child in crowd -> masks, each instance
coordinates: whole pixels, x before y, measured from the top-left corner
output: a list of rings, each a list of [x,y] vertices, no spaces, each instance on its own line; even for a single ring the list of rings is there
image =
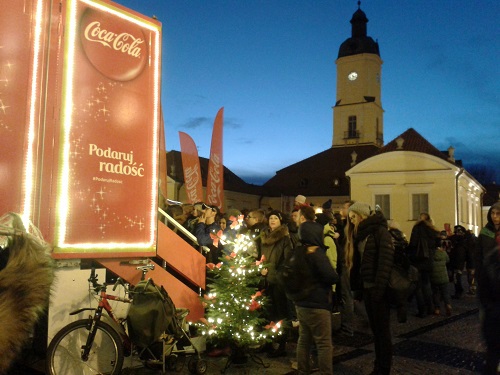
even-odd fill
[[[449,262],[449,257],[446,251],[441,247],[437,247],[434,256],[433,268],[431,275],[431,283],[433,292],[434,314],[439,316],[441,311],[440,309],[441,301],[443,301],[445,306],[446,315],[450,316],[452,312],[449,289],[449,278],[447,266]]]

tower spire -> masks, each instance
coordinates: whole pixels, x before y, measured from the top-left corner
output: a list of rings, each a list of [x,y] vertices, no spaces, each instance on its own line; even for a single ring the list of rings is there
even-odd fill
[[[367,27],[368,19],[365,13],[360,9],[361,1],[357,1],[358,8],[354,13],[350,21],[351,25],[351,37],[346,40],[340,47],[338,57],[341,57],[359,54],[368,53],[375,54],[380,56],[378,44],[367,34]]]
[[[354,145],[369,144],[379,147],[383,145],[383,112],[381,100],[381,66],[383,62],[380,57],[378,42],[374,41],[367,33],[368,18],[361,8],[361,1],[357,0],[358,7],[354,12],[350,21],[352,28],[352,35],[341,44],[336,62],[337,66],[337,95],[334,109],[334,117],[332,147],[350,146]]]

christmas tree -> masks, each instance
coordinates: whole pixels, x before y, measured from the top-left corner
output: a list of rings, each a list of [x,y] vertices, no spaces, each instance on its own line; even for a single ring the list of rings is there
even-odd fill
[[[258,291],[258,285],[262,278],[261,272],[265,265],[265,259],[256,260],[252,255],[254,247],[254,241],[247,235],[238,234],[233,241],[225,242],[226,238],[220,234],[213,236],[214,242],[221,240],[225,249],[231,249],[222,255],[218,264],[206,264],[209,269],[207,293],[201,297],[206,308],[206,318],[200,332],[207,337],[207,341],[220,345],[229,345],[232,349],[239,348],[257,347],[272,339],[274,336],[282,334],[281,328],[281,322],[268,322],[262,315],[268,301],[264,291]]]

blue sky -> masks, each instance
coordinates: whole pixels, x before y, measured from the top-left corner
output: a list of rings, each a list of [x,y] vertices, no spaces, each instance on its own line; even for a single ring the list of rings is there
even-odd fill
[[[248,182],[260,184],[274,175],[276,171],[331,147],[333,108],[336,98],[336,60],[340,44],[351,35],[350,18],[357,8],[357,0],[117,0],[120,4],[149,16],[155,15],[163,24],[162,104],[164,112],[167,150],[180,150],[178,131],[184,131],[194,139],[201,157],[209,157],[213,121],[219,108],[224,107],[224,165]],[[368,35],[378,41],[382,60],[382,105],[384,109],[384,139],[387,143],[412,126],[441,151],[453,145],[456,159],[462,159],[465,165],[473,163],[485,164],[497,171],[497,183],[500,183],[500,154],[498,145],[500,132],[499,73],[500,49],[498,20],[500,16],[500,2],[496,0],[400,0],[361,1],[361,8],[368,17]]]

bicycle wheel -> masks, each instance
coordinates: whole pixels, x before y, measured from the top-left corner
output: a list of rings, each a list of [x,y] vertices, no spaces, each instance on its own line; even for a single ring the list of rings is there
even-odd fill
[[[81,356],[83,346],[85,345],[90,331],[87,328],[88,320],[78,320],[66,326],[59,331],[52,340],[47,350],[46,373],[52,375],[64,375],[107,374],[112,375],[120,373],[124,361],[123,345],[120,336],[109,324],[98,321],[96,335],[87,360],[83,360]]]

